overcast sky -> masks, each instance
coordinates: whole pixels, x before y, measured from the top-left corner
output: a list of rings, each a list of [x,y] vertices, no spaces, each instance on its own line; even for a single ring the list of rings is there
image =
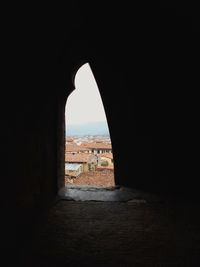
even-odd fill
[[[89,64],[84,64],[78,71],[75,77],[75,86],[76,88],[71,94],[68,98],[66,106],[66,110],[65,114],[67,114],[66,120],[66,124],[80,124],[90,122],[106,121],[106,118],[101,98],[95,79],[91,70]]]

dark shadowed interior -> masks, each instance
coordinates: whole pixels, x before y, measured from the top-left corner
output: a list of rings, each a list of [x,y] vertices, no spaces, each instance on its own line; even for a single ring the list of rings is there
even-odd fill
[[[3,207],[1,211],[1,251],[6,260],[8,266],[60,266],[91,266],[174,266],[198,266],[200,250],[199,181],[199,102],[198,98],[199,78],[199,30],[197,13],[186,6],[174,6],[164,4],[157,8],[142,6],[129,6],[121,2],[112,6],[100,4],[87,5],[84,0],[78,5],[73,1],[69,1],[62,13],[55,10],[30,10],[22,14],[8,12],[3,32],[2,65],[3,75],[1,91],[1,131],[2,177],[1,192]],[[115,161],[115,183],[122,188],[130,188],[140,192],[137,201],[128,203],[117,203],[111,208],[111,203],[82,203],[60,200],[57,193],[64,185],[65,104],[68,96],[74,88],[74,76],[79,68],[88,61],[99,88],[104,105],[110,130]],[[93,233],[94,227],[103,233],[104,241],[107,246],[100,242],[97,232]],[[116,247],[107,240],[112,231]],[[62,246],[56,245],[60,233]],[[79,232],[74,236],[66,235],[67,231],[71,233]],[[101,225],[97,225],[100,214],[102,219]],[[155,252],[158,247],[163,247],[162,251]],[[73,249],[68,243],[71,237]],[[133,235],[140,230],[140,236]],[[121,215],[115,216],[118,209]],[[44,224],[48,229],[42,231]],[[80,233],[84,233],[84,242],[82,238]],[[115,238],[123,241],[116,243]],[[82,224],[80,216],[85,219]],[[110,258],[106,256],[109,251]],[[111,211],[114,217],[110,216]]]

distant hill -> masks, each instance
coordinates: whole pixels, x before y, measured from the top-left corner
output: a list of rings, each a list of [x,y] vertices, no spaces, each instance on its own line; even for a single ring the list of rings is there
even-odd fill
[[[109,130],[107,124],[107,122],[90,122],[90,123],[67,125],[66,130],[66,135],[69,136],[73,136],[78,135],[76,136],[93,135],[109,135]]]

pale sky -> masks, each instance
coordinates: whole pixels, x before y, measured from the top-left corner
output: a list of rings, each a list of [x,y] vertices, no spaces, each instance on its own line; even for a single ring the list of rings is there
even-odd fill
[[[80,124],[90,122],[107,121],[103,105],[101,98],[95,79],[91,70],[89,64],[85,64],[78,70],[75,79],[75,89],[68,98],[67,100],[65,114],[67,114],[66,120],[66,124]]]

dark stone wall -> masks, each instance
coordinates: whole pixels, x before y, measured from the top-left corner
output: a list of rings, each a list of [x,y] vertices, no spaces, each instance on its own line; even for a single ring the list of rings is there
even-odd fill
[[[30,228],[32,218],[55,199],[57,190],[61,185],[63,150],[63,113],[67,96],[73,89],[73,76],[82,63],[89,62],[99,87],[107,115],[114,149],[116,183],[141,190],[193,195],[197,188],[199,174],[198,163],[195,153],[198,149],[198,127],[197,69],[193,67],[198,61],[198,51],[197,24],[193,32],[191,16],[179,16],[174,9],[159,9],[157,13],[154,9],[142,8],[136,13],[131,8],[117,5],[115,11],[110,7],[89,7],[80,5],[76,12],[79,16],[74,19],[73,9],[68,8],[65,15],[53,16],[43,12],[36,22],[30,14],[26,14],[26,20],[13,19],[5,33],[2,64],[4,82],[1,88],[1,151],[3,158],[1,193],[5,210],[5,230],[5,242],[10,246],[8,235],[13,238],[20,229]]]
[[[15,242],[21,241],[20,231],[27,231],[40,213],[43,208],[47,208],[55,197],[57,192],[57,186],[56,182],[57,172],[57,152],[56,148],[57,140],[56,126],[57,120],[57,104],[53,97],[48,96],[43,98],[42,93],[35,93],[31,92],[27,93],[25,98],[25,93],[21,94],[17,92],[17,97],[9,101],[10,105],[7,112],[5,111],[7,122],[7,128],[4,127],[5,134],[2,154],[5,155],[3,159],[3,169],[2,176],[3,180],[2,185],[2,194],[4,207],[3,211],[2,239],[3,246],[16,246]]]

